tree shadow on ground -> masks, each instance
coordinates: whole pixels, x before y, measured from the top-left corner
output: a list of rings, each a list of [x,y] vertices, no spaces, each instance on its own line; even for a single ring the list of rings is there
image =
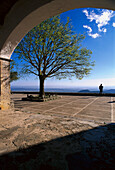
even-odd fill
[[[0,161],[1,169],[4,170],[8,169],[12,170],[16,169],[27,170],[78,170],[101,170],[106,169],[110,170],[115,168],[115,124],[111,123],[104,126],[99,126],[95,128],[66,136],[54,139],[50,141],[42,143],[27,147],[28,148],[20,148],[16,151],[10,153],[4,154],[0,156]]]

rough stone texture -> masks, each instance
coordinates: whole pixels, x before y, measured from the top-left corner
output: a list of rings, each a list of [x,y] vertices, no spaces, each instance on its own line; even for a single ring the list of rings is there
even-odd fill
[[[84,115],[85,117],[82,119],[78,119],[80,118],[73,113],[72,107],[79,108],[78,102],[79,104],[83,104],[79,107],[83,109],[88,113],[95,108],[95,114],[94,116],[99,118],[98,114],[101,110],[106,109],[110,110],[111,103],[107,103],[110,101],[110,97],[104,98],[106,97],[98,98],[96,101],[95,98],[86,97],[68,96],[62,96],[62,98],[54,101],[50,101],[42,103],[36,102],[24,102],[20,100],[23,95],[13,95],[12,97],[14,100],[15,110],[9,110],[6,115],[6,111],[1,111],[0,128],[1,132],[0,133],[0,165],[2,165],[2,169],[19,169],[23,170],[27,169],[38,170],[61,170],[59,169],[68,170],[77,170],[86,169],[93,169],[97,170],[108,169],[114,169],[115,153],[115,124],[110,123],[110,124],[102,122],[101,116],[98,121],[90,119]],[[58,111],[60,107],[63,108],[63,112]],[[71,111],[67,112],[67,108],[71,107]],[[94,101],[89,107],[89,105],[93,99]],[[104,104],[100,107],[101,102]],[[98,108],[96,111],[95,104]],[[94,106],[90,110],[90,106]],[[29,109],[31,110],[29,113]]]
[[[9,61],[1,60],[0,63],[1,67],[0,65],[0,71],[1,69],[0,73],[1,73],[0,77],[1,81],[0,79],[1,93],[1,108],[2,110],[6,110],[11,108],[10,91],[10,63]]]

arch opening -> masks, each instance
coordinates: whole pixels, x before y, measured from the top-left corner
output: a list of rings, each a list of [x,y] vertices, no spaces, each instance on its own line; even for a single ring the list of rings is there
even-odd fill
[[[100,36],[105,36],[106,30],[105,32],[106,27],[108,25],[107,20],[103,22],[104,25],[100,26],[99,24],[102,24],[102,23],[101,19],[103,15],[99,15],[98,18],[95,17],[94,16],[94,14],[95,13],[89,12],[85,10],[87,9],[82,9],[83,13],[83,15],[88,19],[86,20],[90,20],[88,21],[92,20],[90,19],[94,20],[96,24],[97,20],[99,20],[99,23],[98,22],[96,26],[97,28],[96,32],[98,30],[99,32],[98,33],[93,31],[93,29],[94,28],[88,27],[92,25],[87,26],[82,24],[83,29],[86,30],[87,30],[86,33],[87,37],[91,39],[90,40],[91,42],[96,41],[95,45],[95,49],[96,47],[100,49],[99,51],[103,48],[103,52],[105,49],[105,45],[104,48],[103,47],[103,42],[102,44],[98,44],[98,47],[97,45],[97,41],[98,43],[100,42],[96,40],[98,40],[102,37]],[[101,79],[101,78],[95,81],[94,79],[97,77],[93,77],[91,81],[89,78],[89,83],[88,85],[93,83],[97,86],[96,89],[91,90],[94,91],[98,91],[96,92],[100,91],[98,89],[99,84],[103,83],[105,89],[105,85],[106,87],[107,85],[106,83],[110,82],[111,80],[113,84],[111,85],[114,85],[114,78],[110,80],[108,75],[108,80]],[[105,69],[102,70],[105,72],[105,70],[109,70],[107,69],[108,67],[108,63],[111,61],[109,59],[108,62],[105,62],[105,57],[103,61],[103,55],[101,59],[100,57],[98,60],[98,64],[104,63],[102,64],[107,66]],[[109,12],[111,11],[106,11],[107,12],[108,12],[109,17],[113,18],[112,17],[113,13]],[[85,91],[87,90],[87,91],[88,93],[88,89],[87,89],[86,88],[86,86],[82,89],[79,90],[84,90],[81,92],[87,92]],[[114,63],[113,58],[110,64],[110,67],[114,65]],[[82,81],[84,82],[83,83],[81,83],[86,85],[86,81]],[[101,67],[99,68],[98,66],[98,70],[99,70],[103,69]],[[104,12],[103,10],[103,12],[105,16],[105,10]],[[98,35],[96,34],[100,33],[100,35]],[[76,87],[78,84],[76,82]],[[97,15],[96,13],[95,16],[98,16]],[[99,77],[99,73],[98,71],[98,75]],[[82,84],[79,84],[80,87],[81,85]],[[92,11],[91,7],[90,10]],[[105,22],[107,24],[107,25],[106,24],[105,26]],[[95,18],[91,19],[93,18],[91,17],[93,17]],[[97,74],[97,72],[94,73]],[[94,23],[92,22],[93,25]],[[112,23],[111,26],[112,28]],[[111,42],[111,37],[110,40]],[[92,16],[91,15],[91,14],[92,13]],[[91,30],[92,28],[92,32]],[[90,22],[89,23],[91,24]],[[94,54],[95,56],[95,53]],[[101,71],[100,72],[101,74]],[[66,83],[67,85],[67,82]]]
[[[95,0],[89,1],[81,0],[83,1],[71,1],[71,2],[67,0],[61,1],[57,0],[51,1],[43,1],[43,4],[38,4],[36,0],[33,5],[30,4],[34,3],[30,0],[28,2],[26,1],[21,0],[17,2],[16,2],[14,6],[12,6],[11,10],[10,10],[5,18],[4,23],[0,28],[0,40],[1,38],[0,45],[0,57],[3,59],[10,59],[12,53],[15,48],[21,39],[30,29],[38,23],[38,19],[40,22],[52,16],[71,9],[85,7],[89,7],[102,8],[115,10],[115,5],[114,1],[104,0],[100,0],[102,1],[95,2]],[[1,69],[1,74],[5,72],[4,68],[2,71]],[[31,25],[30,23],[29,21],[31,21]],[[2,91],[1,89],[1,93],[2,95]],[[2,61],[1,64],[2,66]]]

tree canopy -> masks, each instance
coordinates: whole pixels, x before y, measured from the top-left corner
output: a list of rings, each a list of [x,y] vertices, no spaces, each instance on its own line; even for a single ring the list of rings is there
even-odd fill
[[[72,27],[69,18],[67,18],[67,22],[63,23],[60,18],[60,16],[55,16],[55,17],[48,19],[44,21],[40,24],[35,27],[29,32],[26,35],[21,41],[15,50],[14,53],[18,55],[18,58],[23,65],[21,69],[22,74],[34,74],[34,75],[39,77],[40,81],[40,93],[42,97],[44,93],[44,81],[46,78],[50,78],[55,77],[59,79],[68,77],[71,78],[72,76],[76,76],[76,78],[81,79],[85,76],[89,74],[92,68],[93,65],[94,67],[94,62],[91,61],[91,56],[92,52],[86,48],[82,47],[81,43],[85,38],[85,36],[81,34],[77,35],[72,29]]]

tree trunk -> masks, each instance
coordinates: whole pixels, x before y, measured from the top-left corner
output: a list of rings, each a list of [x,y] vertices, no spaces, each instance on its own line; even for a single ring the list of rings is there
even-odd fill
[[[45,78],[44,80],[43,76],[41,76],[39,77],[40,81],[40,97],[43,98],[44,98],[45,93],[44,92],[44,82]]]

